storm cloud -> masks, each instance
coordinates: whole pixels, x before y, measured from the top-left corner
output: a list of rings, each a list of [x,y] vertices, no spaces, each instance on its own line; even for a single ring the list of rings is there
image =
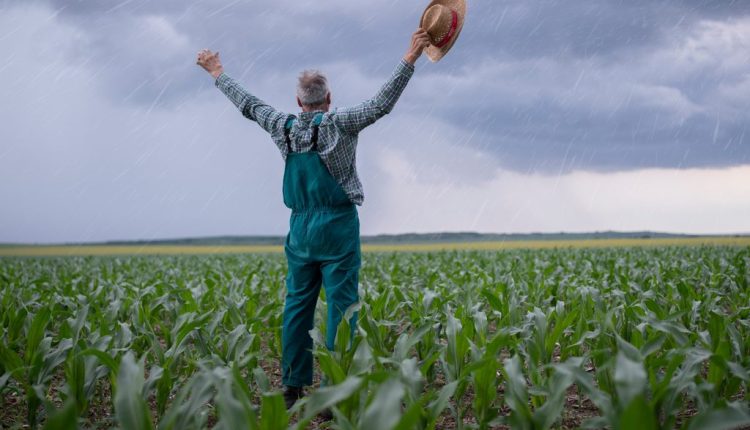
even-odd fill
[[[750,3],[735,1],[483,1],[470,1],[466,27],[456,48],[442,64],[422,68],[400,108],[420,110],[426,116],[469,129],[476,137],[467,142],[489,153],[505,168],[558,173],[576,168],[613,170],[648,167],[730,166],[749,162],[750,148],[745,138],[748,121],[750,34]],[[135,0],[99,1],[51,0],[46,3],[55,12],[48,18],[67,21],[79,31],[81,39],[64,54],[72,62],[89,63],[99,71],[95,80],[114,102],[142,108],[170,108],[197,97],[206,81],[190,66],[196,48],[206,46],[221,51],[230,72],[273,103],[293,110],[291,91],[294,73],[307,66],[328,69],[344,64],[372,79],[372,85],[362,85],[343,74],[332,82],[338,104],[355,103],[371,94],[399,56],[421,10],[421,2],[378,1],[357,3],[345,1],[307,2],[214,1],[200,2]],[[5,10],[22,2],[5,2]]]
[[[329,74],[335,106],[351,105],[373,95],[401,57],[426,2],[387,0],[355,2],[345,0],[313,1],[54,0],[0,0],[0,45],[6,54],[0,65],[3,135],[0,145],[0,199],[7,204],[0,215],[0,240],[87,240],[221,234],[280,234],[285,230],[279,196],[282,165],[278,153],[259,129],[242,118],[194,61],[200,48],[219,50],[227,73],[277,108],[295,113],[294,82],[300,69],[315,67]],[[374,218],[393,211],[384,207],[392,196],[384,184],[394,171],[381,163],[399,153],[423,183],[450,176],[452,185],[483,187],[500,176],[537,175],[551,179],[577,172],[613,174],[651,169],[721,169],[750,164],[748,101],[750,97],[750,3],[745,1],[609,0],[557,1],[549,0],[470,0],[465,28],[451,53],[437,65],[423,59],[393,114],[362,134],[359,163]],[[400,230],[380,218],[371,233]],[[722,231],[720,224],[703,230]]]

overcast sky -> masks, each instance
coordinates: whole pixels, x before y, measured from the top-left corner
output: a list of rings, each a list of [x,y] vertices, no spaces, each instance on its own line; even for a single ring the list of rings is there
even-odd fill
[[[394,111],[359,136],[358,167],[365,190],[365,204],[360,210],[362,234],[441,231],[536,232],[615,230],[652,230],[695,233],[750,233],[750,2],[725,0],[469,0],[465,27],[452,51],[437,64],[423,58]],[[300,70],[317,67],[330,77],[334,106],[350,106],[374,95],[401,58],[427,1],[276,0],[272,2],[244,0],[0,0],[0,124],[0,242],[57,242],[223,235],[282,235],[288,230],[288,214],[281,197],[283,161],[275,146],[258,126],[245,118],[215,86],[212,78],[194,63],[201,48],[219,50],[226,72],[256,95],[283,111],[296,112],[294,88]]]

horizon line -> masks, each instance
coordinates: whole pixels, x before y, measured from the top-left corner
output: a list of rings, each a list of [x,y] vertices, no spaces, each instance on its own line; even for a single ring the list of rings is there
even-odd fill
[[[750,232],[708,233],[693,233],[639,230],[610,230],[576,231],[532,232],[480,232],[468,231],[445,231],[420,233],[416,232],[396,233],[384,233],[360,235],[361,239],[386,238],[393,238],[409,236],[425,237],[447,235],[466,235],[496,237],[501,236],[511,237],[518,236],[546,236],[621,235],[676,236],[690,238],[713,237],[745,237],[750,236]],[[146,239],[113,239],[94,241],[30,242],[0,242],[0,246],[88,246],[97,245],[157,243],[191,241],[203,241],[235,239],[284,239],[287,234],[225,234],[221,235],[169,237]]]

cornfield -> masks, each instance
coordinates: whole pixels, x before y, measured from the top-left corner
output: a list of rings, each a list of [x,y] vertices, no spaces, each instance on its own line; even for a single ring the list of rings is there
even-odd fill
[[[300,429],[304,428],[373,429],[497,428],[732,429],[750,425],[750,286],[750,247],[711,246],[665,247],[648,248],[556,249],[363,254],[357,335],[351,340],[346,323],[339,326],[335,350],[325,349],[325,297],[321,296],[313,338],[318,376],[328,380],[287,412],[279,389],[279,364],[286,267],[282,254],[34,258],[0,258],[0,362],[1,422],[2,428],[245,429]],[[330,407],[335,419],[322,423],[317,413]]]

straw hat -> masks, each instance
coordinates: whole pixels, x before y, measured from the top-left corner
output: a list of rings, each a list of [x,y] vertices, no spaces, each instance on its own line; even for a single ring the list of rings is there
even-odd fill
[[[431,43],[425,50],[427,57],[433,62],[439,61],[451,48],[460,34],[466,13],[466,0],[432,0],[425,10],[421,18],[420,27],[424,29],[430,35]]]

